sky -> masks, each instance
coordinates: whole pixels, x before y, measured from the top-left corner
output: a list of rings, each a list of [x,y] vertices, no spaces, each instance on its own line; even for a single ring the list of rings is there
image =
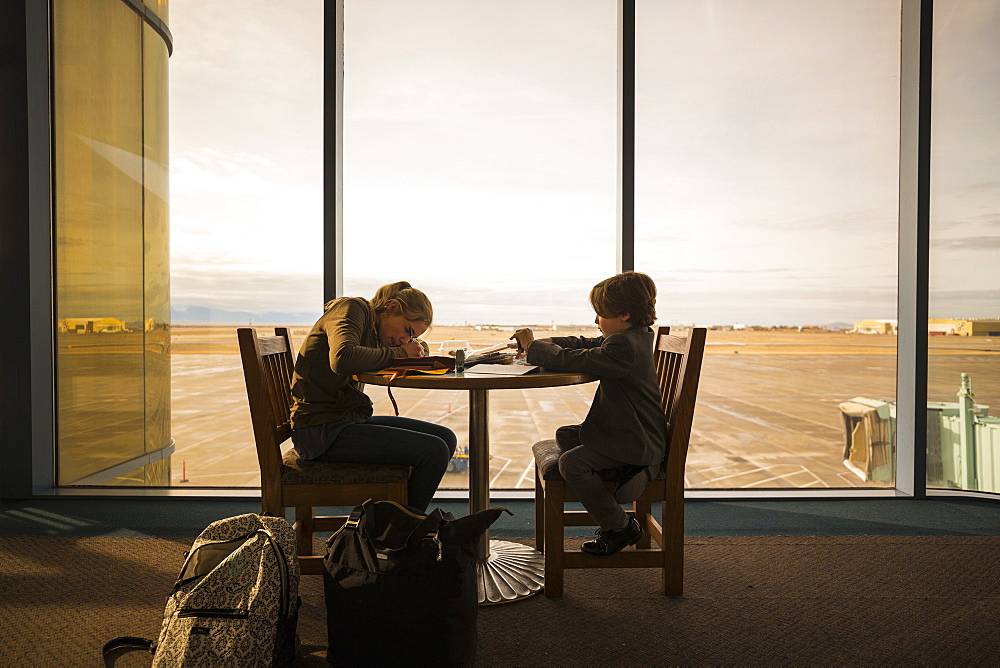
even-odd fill
[[[438,323],[583,324],[594,319],[586,297],[592,285],[616,271],[616,0],[347,0],[345,14],[344,194],[344,295],[370,296],[381,283],[405,279],[432,297]],[[667,324],[826,324],[895,317],[899,36],[899,0],[637,1],[636,145],[636,268],[657,281],[659,322]],[[308,323],[331,295],[322,295],[322,2],[318,0],[171,0],[170,22],[176,48],[170,61],[172,301],[175,319],[269,317]],[[990,0],[937,1],[936,6],[931,275],[931,317],[1000,317],[1000,59],[981,57],[1000,44],[1000,5]]]

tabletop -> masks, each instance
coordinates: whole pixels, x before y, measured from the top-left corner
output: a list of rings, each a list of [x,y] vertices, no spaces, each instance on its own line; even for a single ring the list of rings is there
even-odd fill
[[[391,386],[403,388],[468,390],[481,389],[520,389],[565,386],[596,381],[598,377],[591,374],[553,371],[542,368],[520,375],[475,374],[473,366],[463,372],[451,372],[436,375],[415,373],[393,380]],[[358,380],[367,384],[387,386],[391,377],[374,373],[357,374]]]

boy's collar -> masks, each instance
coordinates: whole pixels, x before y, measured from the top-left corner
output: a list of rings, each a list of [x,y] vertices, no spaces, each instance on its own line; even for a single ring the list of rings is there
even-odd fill
[[[619,334],[623,334],[630,331],[635,330],[639,330],[645,333],[653,331],[651,327],[639,324],[635,324],[630,326],[629,328],[616,333],[609,336],[614,336]],[[608,338],[607,336],[604,338]]]

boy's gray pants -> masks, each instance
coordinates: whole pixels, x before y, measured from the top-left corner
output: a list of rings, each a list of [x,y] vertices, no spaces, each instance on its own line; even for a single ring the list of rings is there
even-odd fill
[[[562,453],[558,464],[560,474],[566,483],[575,493],[584,507],[602,530],[615,530],[625,528],[629,522],[628,516],[613,494],[608,491],[599,474],[601,470],[622,467],[624,463],[598,453],[582,444]]]

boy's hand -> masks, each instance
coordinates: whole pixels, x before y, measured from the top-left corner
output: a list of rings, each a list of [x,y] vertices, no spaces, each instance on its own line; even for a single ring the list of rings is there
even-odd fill
[[[519,352],[525,352],[534,340],[533,331],[529,328],[523,328],[515,331],[514,335],[510,337],[512,340],[516,340]]]

